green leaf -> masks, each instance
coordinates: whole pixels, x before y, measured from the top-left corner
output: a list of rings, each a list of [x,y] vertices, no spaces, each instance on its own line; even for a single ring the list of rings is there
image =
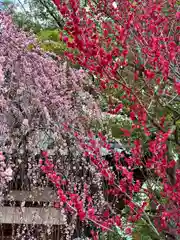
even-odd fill
[[[112,137],[118,139],[122,138],[123,136],[123,134],[120,130],[119,126],[118,125],[115,125],[111,126]]]
[[[123,231],[117,226],[115,226],[115,228],[118,234],[121,236],[123,235]]]
[[[41,41],[46,40],[52,40],[58,42],[59,40],[59,30],[51,30],[48,29],[40,31],[37,35],[38,37]]]

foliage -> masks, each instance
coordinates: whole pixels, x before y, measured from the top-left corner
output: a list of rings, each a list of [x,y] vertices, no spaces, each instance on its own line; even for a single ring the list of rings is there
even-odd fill
[[[0,1],[0,6],[2,10],[6,10],[10,7],[9,6],[13,4],[14,3],[10,0],[2,0],[4,1]]]
[[[59,34],[58,30],[42,30],[37,34],[40,45],[42,49],[46,52],[54,52],[54,53],[59,55],[63,55],[64,51],[67,51],[67,47],[65,43],[59,39]]]
[[[30,14],[31,13],[26,12],[25,8],[21,9],[23,5],[20,0],[19,3],[21,3],[19,7],[21,8],[18,8],[18,4],[17,1],[7,0],[5,0],[0,2],[1,6],[1,10],[4,10],[10,13],[13,17],[14,22],[16,23],[18,27],[22,28],[26,31],[30,31],[30,30],[36,33],[40,31],[42,27],[40,23],[34,20]],[[22,10],[19,10],[20,9]]]
[[[17,26],[21,28],[26,31],[31,31],[35,33],[39,33],[42,30],[47,30],[45,29],[53,30],[59,28],[61,29],[63,26],[63,21],[59,16],[58,12],[55,7],[51,0],[36,0],[38,1],[30,0],[23,0],[15,1],[15,2],[11,0],[3,0],[5,1],[1,1],[1,9],[10,11],[13,17],[13,19]]]
[[[16,11],[15,9],[13,16],[14,21],[18,27],[23,29],[24,31],[28,31],[32,30],[35,33],[39,33],[41,31],[42,27],[42,25],[40,23],[36,22],[28,15],[22,12],[16,12]]]
[[[59,39],[59,33],[57,29],[53,30],[47,29],[39,31],[37,34],[38,43],[42,50],[46,52],[49,52],[55,54],[55,57],[61,58],[61,60],[65,60],[64,52],[68,51],[74,53],[76,53],[76,51],[68,48],[64,40],[65,39]],[[79,69],[81,69],[80,68],[79,64],[71,64],[71,62],[70,61],[69,65],[74,68]],[[66,32],[63,33],[66,34]]]
[[[21,1],[21,0],[17,3],[20,3],[18,7],[19,10],[20,8],[20,11],[15,8],[14,11],[13,17],[16,24],[20,27],[27,31],[31,30],[32,31],[36,33],[37,33],[42,29],[49,29],[53,30],[59,28],[61,29],[63,26],[63,22],[62,18],[60,18],[59,14],[51,0],[29,0]]]
[[[58,12],[55,6],[52,2],[51,0],[27,0],[26,3],[28,6],[30,15],[32,16],[35,22],[39,22],[42,26],[44,28],[56,29],[58,26],[58,28],[62,28],[63,26],[63,20],[58,13]]]
[[[137,235],[137,239],[150,240],[156,240],[157,238],[147,224],[145,224],[141,219],[140,221],[136,223],[136,227],[135,227],[133,235],[135,240],[136,240],[136,237]]]

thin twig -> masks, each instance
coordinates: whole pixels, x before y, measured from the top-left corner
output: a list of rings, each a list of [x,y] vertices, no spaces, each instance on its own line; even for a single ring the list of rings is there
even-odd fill
[[[159,233],[151,221],[149,217],[145,211],[144,210],[142,211],[147,220],[150,225],[152,229],[156,234],[159,238],[160,234]],[[126,192],[122,192],[124,193],[126,197],[129,197],[127,198],[131,200],[132,199]],[[142,207],[137,204],[133,202],[133,203],[137,208],[141,208]],[[121,189],[117,184],[117,186],[121,191]]]

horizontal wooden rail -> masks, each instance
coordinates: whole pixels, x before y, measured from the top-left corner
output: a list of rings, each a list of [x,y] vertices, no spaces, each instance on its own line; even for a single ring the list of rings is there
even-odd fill
[[[5,200],[14,201],[30,201],[49,202],[53,202],[58,201],[58,198],[56,192],[49,188],[45,188],[44,190],[40,190],[36,189],[31,191],[24,191],[14,190],[10,191],[6,197],[5,196]]]
[[[24,208],[16,207],[0,207],[0,224],[28,224],[47,225],[63,225],[65,221],[64,215],[61,212],[61,211],[54,208],[40,208],[22,207]]]

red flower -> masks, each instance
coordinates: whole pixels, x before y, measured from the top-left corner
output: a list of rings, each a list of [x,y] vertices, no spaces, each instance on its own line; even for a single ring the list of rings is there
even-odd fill
[[[123,129],[121,128],[119,129],[123,132],[124,136],[129,137],[131,136],[130,130],[129,132],[127,129]]]
[[[105,218],[109,218],[110,212],[109,214],[109,210],[105,210],[107,211],[104,211],[103,216]]]
[[[132,233],[132,228],[128,227],[125,229],[125,233],[128,235],[131,235]]]
[[[63,36],[62,40],[66,43],[67,41],[68,43],[68,37],[67,36]]]
[[[179,20],[180,20],[180,12],[176,12],[176,19]]]
[[[95,211],[94,208],[90,208],[89,210],[88,208],[88,214],[89,218],[93,219],[95,215]]]
[[[149,79],[153,79],[155,75],[155,73],[149,70],[145,70],[144,72],[146,77]]]
[[[79,211],[78,214],[81,221],[85,219],[86,213],[83,211]]]
[[[135,120],[136,118],[135,114],[132,110],[130,113],[130,116],[131,120]]]

